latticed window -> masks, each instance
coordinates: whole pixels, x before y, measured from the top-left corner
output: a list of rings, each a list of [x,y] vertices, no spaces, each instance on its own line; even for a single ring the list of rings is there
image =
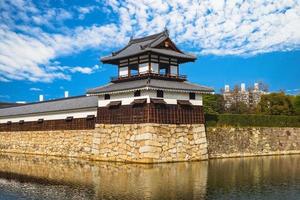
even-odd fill
[[[110,99],[110,95],[109,94],[105,94],[104,97],[105,101],[106,100]]]
[[[138,90],[134,92],[134,97],[136,97],[141,96],[141,92],[142,91]]]
[[[191,100],[195,100],[196,98],[196,97],[195,93],[189,93],[189,99]]]
[[[157,97],[163,98],[164,96],[164,92],[161,90],[157,90]]]

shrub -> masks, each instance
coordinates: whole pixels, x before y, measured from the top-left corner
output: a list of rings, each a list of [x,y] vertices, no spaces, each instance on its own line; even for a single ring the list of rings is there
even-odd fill
[[[234,114],[227,114],[215,115],[207,114],[206,116],[205,114],[206,124],[208,126],[227,126],[248,127],[300,127],[300,116],[296,116],[274,115],[256,115]]]

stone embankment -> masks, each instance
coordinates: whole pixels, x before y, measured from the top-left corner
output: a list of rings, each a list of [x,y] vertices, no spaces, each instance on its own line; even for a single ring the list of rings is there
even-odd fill
[[[183,124],[179,125],[169,124],[158,124],[146,123],[144,124],[97,124],[95,129],[89,130],[38,131],[0,132],[0,153],[14,153],[85,158],[95,160],[148,163],[206,160],[210,158],[238,157],[266,155],[293,154],[300,153],[300,128],[256,128],[252,127],[248,128],[218,127],[205,129],[204,124]]]
[[[53,131],[32,131],[10,132],[0,132],[0,152],[13,153],[19,153],[45,155],[88,158],[88,159],[110,161],[137,162],[145,163],[168,162],[181,161],[204,160],[208,159],[207,150],[207,143],[203,124],[183,125],[155,124],[127,124],[111,125],[97,124],[95,130],[75,130]]]
[[[188,161],[197,160],[205,160],[208,158],[207,153],[207,144],[204,125],[198,124],[189,125],[147,124],[123,125],[102,125],[100,124],[96,126],[97,131],[94,132],[93,149],[92,155],[95,159],[106,160],[141,162],[149,163],[156,162]]]
[[[250,127],[246,128],[226,127],[219,127],[213,128],[211,127],[206,129],[207,133],[208,149],[209,158],[241,157],[250,156],[272,155],[291,154],[296,154],[300,153],[300,128],[276,127]]]

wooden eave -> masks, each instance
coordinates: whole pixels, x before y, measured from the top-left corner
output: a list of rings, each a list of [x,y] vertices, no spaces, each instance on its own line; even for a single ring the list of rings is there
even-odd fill
[[[180,64],[188,62],[193,62],[197,59],[195,58],[184,58],[177,56],[171,56],[167,54],[157,53],[158,52],[153,52],[150,50],[146,50],[146,51],[133,54],[129,56],[113,59],[105,61],[102,60],[100,61],[104,64],[113,64],[118,65],[120,60],[124,60],[132,58],[137,56],[146,55],[155,55],[162,56],[170,58],[176,58],[178,60],[178,64]]]

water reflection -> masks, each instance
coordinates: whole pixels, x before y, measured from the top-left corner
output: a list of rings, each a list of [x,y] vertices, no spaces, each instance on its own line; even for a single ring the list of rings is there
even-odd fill
[[[208,179],[208,191],[207,196],[216,199],[285,199],[300,199],[300,155],[291,155],[287,156],[276,156],[260,157],[244,158],[226,159],[214,160],[209,162]]]
[[[147,165],[97,162],[91,162],[83,160],[59,158],[55,157],[46,157],[4,154],[6,155],[0,155],[0,200],[13,199],[131,199],[226,199],[299,199],[300,195],[300,156],[285,156],[252,158],[238,159],[224,159],[205,162],[182,163]]]
[[[91,162],[82,160],[70,159],[61,159],[54,157],[37,157],[21,155],[1,155],[0,160],[0,199],[6,199],[13,195],[13,199],[34,199],[179,199],[200,199],[204,197],[206,193],[207,173],[208,162],[203,162],[193,165],[185,163],[149,165],[113,163]]]

